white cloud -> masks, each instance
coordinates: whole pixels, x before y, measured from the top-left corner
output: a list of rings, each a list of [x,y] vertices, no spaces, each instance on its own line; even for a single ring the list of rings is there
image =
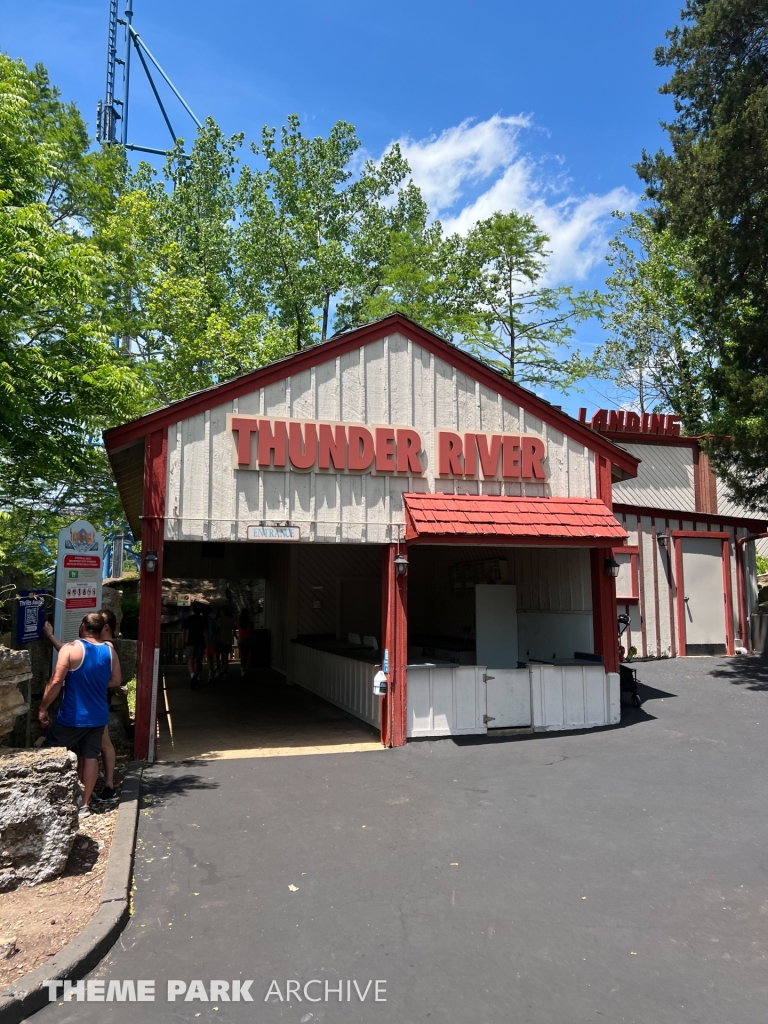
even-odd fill
[[[614,209],[631,210],[638,204],[639,196],[621,185],[602,194],[573,195],[569,193],[570,183],[561,172],[551,173],[551,162],[536,161],[522,150],[522,132],[534,126],[528,116],[504,117],[495,115],[485,121],[475,122],[468,120],[435,136],[420,140],[405,138],[398,140],[417,183],[435,215],[440,217],[448,231],[466,231],[473,223],[498,211],[515,210],[530,213],[550,238],[551,257],[547,277],[548,285],[583,280],[602,259],[607,249],[607,240],[613,229],[609,216]]]

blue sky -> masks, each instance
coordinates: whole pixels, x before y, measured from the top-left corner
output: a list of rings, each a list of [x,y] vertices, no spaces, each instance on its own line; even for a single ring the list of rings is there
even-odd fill
[[[604,280],[606,240],[614,229],[609,211],[636,206],[641,189],[632,167],[644,147],[653,151],[665,142],[658,120],[671,115],[671,103],[657,91],[665,76],[653,63],[653,51],[678,19],[679,1],[550,0],[549,4],[494,0],[459,3],[448,0],[395,0],[387,5],[344,2],[245,3],[240,0],[134,0],[134,24],[200,119],[210,113],[226,130],[257,138],[262,124],[280,125],[288,113],[299,113],[306,133],[325,133],[337,119],[353,122],[369,155],[377,158],[393,140],[401,140],[421,188],[447,226],[461,228],[496,209],[528,209],[552,237],[552,282],[599,288]],[[65,3],[54,0],[0,0],[0,47],[13,56],[45,63],[65,98],[74,100],[92,125],[96,101],[103,95],[108,0]],[[165,128],[136,64],[129,134],[132,142],[165,147]],[[606,401],[589,387],[584,394],[557,398],[569,412]],[[169,106],[177,133],[192,133],[189,119],[172,101]],[[578,335],[588,349],[598,338],[589,327]]]

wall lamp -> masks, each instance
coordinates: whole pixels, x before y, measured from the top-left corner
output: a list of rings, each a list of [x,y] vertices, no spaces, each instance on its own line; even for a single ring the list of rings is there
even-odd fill
[[[668,547],[671,537],[667,534],[661,534],[657,536],[657,542],[660,547]]]
[[[401,554],[397,554],[394,559],[394,565],[398,576],[403,577],[407,575],[408,569],[408,560],[406,556]]]
[[[605,571],[610,578],[617,578],[619,574],[620,566],[618,562],[613,558],[606,558],[603,563]]]
[[[153,573],[157,570],[158,564],[158,555],[156,551],[152,550],[147,550],[144,556],[144,567],[147,573]]]

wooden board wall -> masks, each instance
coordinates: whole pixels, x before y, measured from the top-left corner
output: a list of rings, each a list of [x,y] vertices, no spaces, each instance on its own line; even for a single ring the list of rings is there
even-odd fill
[[[248,525],[286,523],[300,526],[303,541],[390,543],[399,539],[404,528],[402,493],[412,491],[594,497],[594,455],[579,443],[561,433],[397,333],[367,345],[169,427],[166,540],[244,540]],[[413,426],[423,433],[427,467],[424,478],[243,470],[232,468],[232,439],[226,428],[227,413]],[[433,458],[435,432],[438,428],[536,434],[546,441],[548,480],[544,483],[435,480]]]

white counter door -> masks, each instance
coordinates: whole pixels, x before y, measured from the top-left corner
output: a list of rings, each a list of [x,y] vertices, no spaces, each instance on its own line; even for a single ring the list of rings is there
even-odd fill
[[[532,725],[530,676],[528,668],[522,669],[486,669],[486,680],[487,725],[489,729],[521,727]]]
[[[518,654],[517,603],[517,588],[513,585],[498,585],[480,584],[475,587],[476,619],[476,663],[490,668],[517,669]]]
[[[720,539],[703,538],[681,538],[683,571],[685,634],[686,646],[693,649],[688,653],[716,653],[710,650],[701,651],[701,648],[721,647],[724,654],[726,643],[725,610],[722,559],[722,543]]]

